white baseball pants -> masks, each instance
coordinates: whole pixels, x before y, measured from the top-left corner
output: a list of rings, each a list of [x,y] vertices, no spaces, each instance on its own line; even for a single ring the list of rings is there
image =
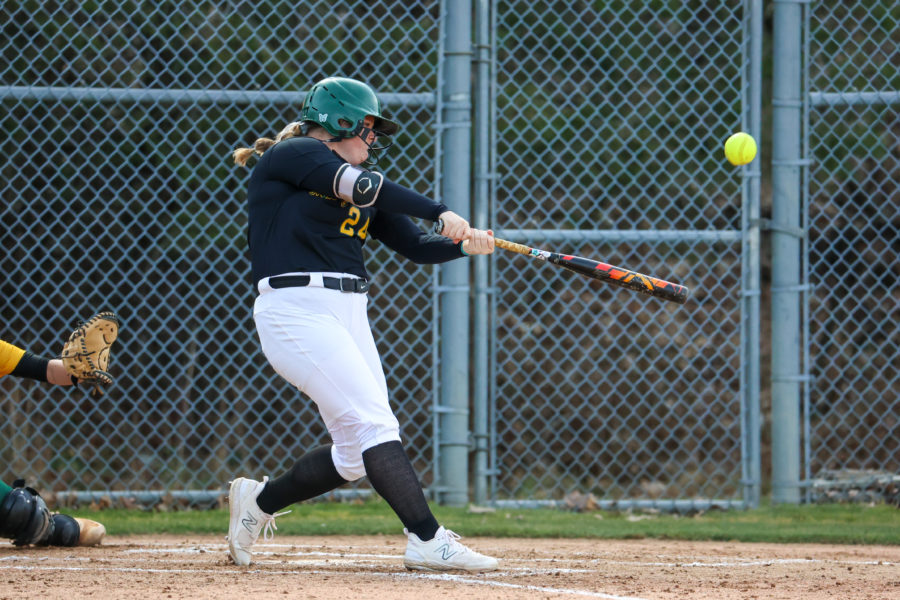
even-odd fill
[[[254,304],[254,318],[263,352],[275,371],[314,401],[332,438],[332,456],[337,472],[350,482],[366,475],[361,453],[372,446],[391,441],[400,441],[399,424],[390,406],[385,378],[366,313],[368,295],[363,293],[348,293],[321,287],[321,276],[353,277],[342,273],[312,273],[310,286],[272,289],[265,278],[258,285],[260,293]]]

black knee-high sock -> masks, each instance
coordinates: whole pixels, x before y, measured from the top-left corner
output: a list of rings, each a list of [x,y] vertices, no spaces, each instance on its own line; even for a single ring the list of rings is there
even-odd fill
[[[363,452],[362,456],[367,475],[375,491],[386,500],[408,530],[424,541],[432,539],[437,531],[439,526],[428,505],[419,480],[408,457],[399,441],[391,441],[374,446]]]
[[[315,497],[343,485],[346,481],[336,470],[331,455],[331,445],[326,445],[311,451],[300,458],[288,472],[274,480],[269,481],[257,498],[257,505],[265,512],[271,514],[291,504]]]

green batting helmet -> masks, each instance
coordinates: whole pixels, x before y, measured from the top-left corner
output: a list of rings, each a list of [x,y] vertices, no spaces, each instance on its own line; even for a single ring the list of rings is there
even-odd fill
[[[360,134],[364,119],[368,114],[376,118],[372,129],[379,134],[389,136],[394,134],[398,129],[398,124],[382,116],[382,106],[372,88],[367,84],[353,79],[340,77],[330,77],[317,82],[305,97],[298,121],[317,124],[337,138],[349,138]]]

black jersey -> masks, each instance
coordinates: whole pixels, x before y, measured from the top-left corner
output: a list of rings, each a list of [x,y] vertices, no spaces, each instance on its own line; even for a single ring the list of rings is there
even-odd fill
[[[406,188],[385,180],[375,203],[367,207],[359,207],[334,196],[334,179],[344,161],[321,141],[313,138],[299,137],[281,141],[265,151],[251,174],[248,195],[248,237],[254,286],[262,278],[291,272],[345,272],[369,279],[364,263],[362,248],[369,236],[379,240],[392,249],[418,263],[437,263],[461,257],[459,245],[444,237],[424,233],[407,215],[435,220],[447,207]]]

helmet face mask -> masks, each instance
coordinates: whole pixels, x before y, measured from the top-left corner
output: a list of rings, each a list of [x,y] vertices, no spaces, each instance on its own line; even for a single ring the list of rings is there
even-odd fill
[[[354,135],[362,139],[369,149],[369,157],[366,163],[371,165],[376,164],[379,156],[375,153],[388,149],[393,143],[389,135],[383,133],[374,128],[378,126],[377,124],[370,128],[365,126],[361,121],[354,129],[351,137]],[[370,143],[368,140],[370,134],[374,134],[376,138]]]

